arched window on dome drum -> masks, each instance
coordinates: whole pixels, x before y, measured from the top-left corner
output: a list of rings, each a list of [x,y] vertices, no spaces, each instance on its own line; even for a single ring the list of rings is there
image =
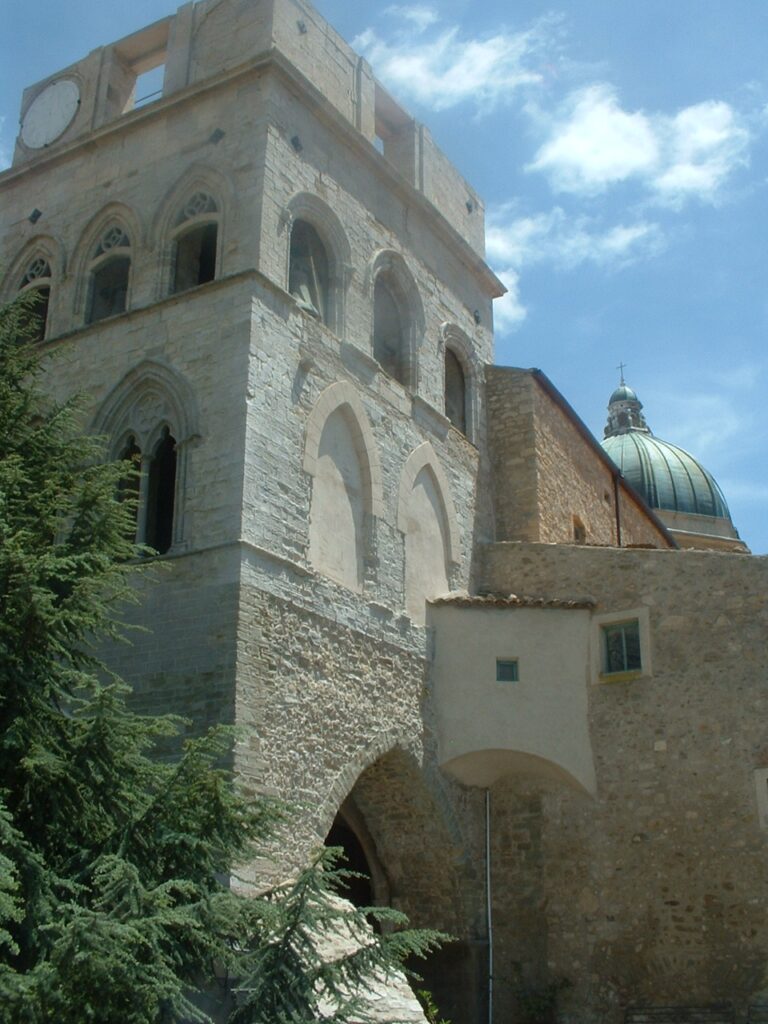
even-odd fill
[[[329,303],[329,262],[325,247],[316,229],[308,221],[296,220],[291,230],[289,264],[289,290],[301,308],[324,323],[328,323]]]
[[[130,255],[130,239],[120,225],[112,225],[105,230],[96,246],[91,260],[86,322],[91,323],[126,311],[131,262]]]
[[[403,384],[406,384],[407,372],[405,353],[405,327],[400,307],[387,274],[385,270],[376,276],[374,290],[374,309],[373,354],[385,372]]]
[[[180,292],[215,280],[216,272],[218,237],[217,206],[212,197],[205,192],[196,192],[185,204],[177,217],[174,243],[172,292]]]
[[[466,383],[463,369],[460,360],[450,348],[446,348],[445,353],[444,380],[445,392],[444,391],[445,414],[455,428],[466,435]]]
[[[36,318],[34,334],[28,339],[32,341],[42,341],[46,335],[51,289],[51,269],[47,260],[41,256],[37,256],[29,264],[19,286],[20,291],[36,293],[34,312]]]
[[[145,517],[145,543],[162,555],[172,546],[176,482],[176,442],[166,426],[158,443],[155,448],[148,467]]]

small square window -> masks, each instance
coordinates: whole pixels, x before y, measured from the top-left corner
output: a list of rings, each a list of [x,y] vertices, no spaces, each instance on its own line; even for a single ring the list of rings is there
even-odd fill
[[[640,671],[642,667],[639,623],[637,619],[625,622],[615,623],[602,626],[602,671],[606,674],[634,671]]]
[[[518,659],[496,659],[496,682],[519,682],[518,665]]]

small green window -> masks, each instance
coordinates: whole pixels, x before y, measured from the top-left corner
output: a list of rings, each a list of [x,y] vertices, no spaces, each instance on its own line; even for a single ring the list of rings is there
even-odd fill
[[[632,671],[638,671],[642,669],[639,626],[638,619],[625,622],[602,626],[603,652],[603,673],[608,674]]]
[[[515,682],[519,681],[518,666],[518,659],[496,659],[496,682]]]

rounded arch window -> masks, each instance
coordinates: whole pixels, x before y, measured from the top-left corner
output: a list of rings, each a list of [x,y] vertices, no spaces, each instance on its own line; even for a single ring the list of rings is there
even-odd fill
[[[174,227],[171,291],[175,293],[199,286],[215,279],[217,268],[218,234],[218,206],[210,193],[196,190],[187,200],[178,213]]]
[[[301,308],[327,325],[329,321],[329,289],[330,281],[328,253],[324,244],[314,226],[307,221],[299,219],[293,223],[290,239],[289,270],[289,291]]]
[[[93,251],[90,263],[89,288],[86,315],[86,323],[92,323],[123,312],[127,309],[127,302],[131,263],[131,245],[129,236],[120,224],[111,224],[103,232]]]
[[[49,261],[43,255],[36,255],[29,263],[19,285],[19,291],[26,292],[34,292],[36,296],[34,312],[35,318],[35,326],[29,340],[36,341],[42,341],[46,334],[50,302],[52,273]]]

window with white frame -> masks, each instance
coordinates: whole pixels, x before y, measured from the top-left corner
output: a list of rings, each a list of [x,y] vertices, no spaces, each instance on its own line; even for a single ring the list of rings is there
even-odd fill
[[[594,615],[592,621],[592,655],[593,679],[598,682],[647,677],[652,675],[649,609],[645,605],[635,608]]]
[[[603,625],[601,629],[602,641],[602,667],[604,675],[622,672],[640,671],[642,667],[639,624],[638,620],[634,619],[628,621]]]

